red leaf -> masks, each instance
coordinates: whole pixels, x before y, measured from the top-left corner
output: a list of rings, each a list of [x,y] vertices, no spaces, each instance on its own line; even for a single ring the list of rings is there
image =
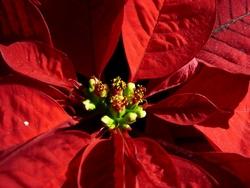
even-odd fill
[[[249,91],[249,78],[248,76],[233,74],[215,68],[211,68],[203,66],[198,74],[194,75],[191,80],[181,88],[179,89],[178,93],[183,93],[190,92],[199,93],[205,96],[215,103],[220,109],[223,109],[224,113],[214,114],[215,116],[210,118],[204,122],[200,123],[196,127],[206,135],[217,147],[226,152],[236,152],[245,155],[250,156],[249,127],[249,105],[250,98]]]
[[[115,148],[114,155],[114,173],[113,173],[115,185],[114,187],[117,188],[124,187],[124,185],[126,181],[126,174],[125,170],[126,170],[124,163],[125,165],[125,141],[123,137],[121,132],[118,131],[118,132],[112,134],[113,138],[113,147]]]
[[[211,187],[225,187],[229,188],[242,187],[249,187],[249,173],[247,173],[250,163],[250,158],[245,158],[239,155],[230,153],[205,152],[200,153],[196,152],[191,152],[182,148],[167,143],[161,142],[161,143],[167,151],[170,151],[189,160],[189,161],[184,160],[186,159],[181,158],[171,155],[172,160],[177,169],[177,172],[181,181],[185,182],[192,182],[192,179],[195,178],[195,183],[192,187],[196,187],[197,183],[201,178],[206,176],[209,178],[210,182],[213,186]],[[189,171],[196,167],[200,168],[198,170],[204,174],[199,177],[196,177],[195,168],[193,173],[189,173]],[[185,179],[190,177],[190,181]],[[197,187],[203,187],[202,184]]]
[[[1,84],[0,87],[1,92],[0,93],[0,150],[5,149],[15,144],[18,144],[26,141],[30,139],[67,121],[72,121],[71,117],[54,101],[43,93],[35,89],[16,84]]]
[[[221,150],[225,152],[231,152],[236,153],[250,157],[250,127],[249,129],[250,121],[250,112],[249,108],[250,104],[250,83],[249,85],[248,91],[247,93],[243,99],[235,109],[233,114],[228,121],[228,122],[223,123],[225,124],[212,121],[208,122],[204,122],[204,124],[197,125],[196,128],[200,130],[202,132]],[[217,127],[215,129],[215,126],[219,126]]]
[[[202,50],[198,55],[198,58],[202,59],[204,62],[220,68],[233,73],[240,73],[250,75],[250,29],[249,25],[250,21],[250,10],[249,12],[250,5],[250,1],[248,0],[229,1],[225,0],[217,0],[217,18],[216,25],[214,29],[211,37],[208,42]]]
[[[67,100],[68,96],[59,89],[53,86],[49,85],[45,83],[39,82],[39,81],[28,78],[21,75],[15,74],[10,74],[0,79],[0,84],[9,84],[24,85],[37,90],[44,93],[50,97],[57,101],[63,102]]]
[[[135,154],[138,162],[139,162],[143,169],[143,171],[139,172],[136,178],[136,182],[137,181],[139,186],[137,187],[145,187],[147,186],[163,188],[168,187],[173,187],[177,186],[180,182],[177,182],[178,178],[176,173],[176,169],[174,165],[170,156],[166,153],[164,149],[160,147],[157,143],[150,139],[144,138],[143,138],[134,139]],[[130,173],[135,173],[133,169],[134,168],[130,168]]]
[[[195,93],[184,93],[180,94],[176,94],[163,100],[158,103],[151,105],[148,109],[148,111],[154,114],[158,117],[170,122],[181,125],[190,125],[201,122],[205,120],[216,111],[220,110],[209,100],[209,99],[202,95]]]
[[[86,148],[81,165],[81,169],[79,173],[79,187],[118,187],[123,186],[128,188],[139,187],[159,187],[165,188],[175,184],[176,186],[175,171],[170,160],[164,150],[155,143],[147,139],[138,139],[129,141],[124,138],[120,138],[119,144],[113,140],[99,140],[92,144]],[[128,151],[128,147],[135,147],[136,153],[132,154]],[[122,151],[124,147],[126,148],[124,152],[116,152],[116,150]],[[124,164],[120,163],[124,158]],[[115,164],[119,164],[118,168]],[[100,161],[97,166],[97,161]],[[125,171],[121,172],[123,168]],[[116,182],[118,181],[125,181],[123,182]],[[134,158],[135,155],[138,158]]]
[[[92,188],[96,187],[100,187],[100,186],[104,188],[114,187],[113,170],[114,172],[114,149],[111,142],[107,140],[97,140],[93,142],[85,149],[85,150],[83,154],[82,159],[79,170],[78,179],[78,186],[79,188],[84,187]]]
[[[147,92],[146,97],[148,97],[158,93],[178,86],[182,84],[188,80],[191,76],[195,74],[199,66],[197,65],[199,65],[196,59],[191,60],[189,63],[182,67],[180,69],[168,76],[163,78],[150,80],[149,84],[147,86]]]
[[[122,22],[123,10],[122,12],[124,1],[122,0],[89,0],[85,1],[73,0],[48,0],[41,3],[40,9],[46,18],[52,34],[55,43],[58,48],[66,52],[73,61],[74,64],[77,71],[87,76],[91,76],[93,75],[100,76],[102,73],[116,46],[120,35]]]
[[[0,3],[0,9],[1,13],[0,20],[0,28],[1,43],[9,44],[16,41],[21,40],[36,40],[45,42],[52,45],[50,34],[48,30],[47,26],[39,10],[28,0],[2,0]]]
[[[214,167],[219,167],[224,169],[228,171],[236,177],[240,179],[242,183],[246,186],[249,186],[250,184],[250,176],[249,172],[250,164],[250,159],[248,158],[243,157],[240,155],[235,154],[231,153],[202,153],[202,158],[208,161],[214,165]],[[230,179],[227,180],[230,182]]]
[[[13,151],[8,155],[0,161],[0,187],[9,187],[13,188],[20,187],[61,187],[68,178],[71,178],[66,174],[69,174],[68,170],[68,166],[71,161],[80,150],[88,144],[90,137],[89,135],[80,131],[66,130],[58,130],[40,136],[22,145]]]
[[[219,108],[225,111],[231,112],[238,104],[247,92],[248,88],[249,81],[249,77],[243,75],[231,74],[222,70],[205,66],[202,66],[199,72],[190,79],[189,82],[184,85],[179,89],[177,93],[199,93],[205,96],[215,103]]]
[[[194,163],[193,163],[190,161],[171,155],[171,159],[173,162],[177,171],[178,180],[180,187],[184,187],[201,188],[210,188],[214,187],[213,181],[210,179],[208,173],[200,167]]]
[[[129,64],[131,77],[132,80],[151,78],[158,78],[163,77],[172,73],[190,61],[200,49],[206,40],[207,40],[212,29],[215,16],[215,0],[196,0],[192,1],[180,0],[175,0],[173,1],[167,0],[143,1],[137,0],[129,0],[125,6],[124,22],[122,28],[124,45]]]
[[[41,43],[27,42],[16,42],[11,45],[6,47],[4,46],[0,46],[0,50],[3,58],[10,68],[17,72],[40,81],[50,84],[63,87],[70,88],[72,87],[72,83],[68,79],[75,79],[75,73],[70,61],[66,55],[61,52]]]
[[[169,143],[173,143],[174,142],[173,137],[174,139],[174,136],[170,129],[171,128],[173,124],[169,123],[162,119],[157,117],[150,113],[147,114],[146,123],[146,127],[145,132],[147,136],[153,138],[153,139],[158,141],[159,140],[163,140]]]
[[[202,133],[192,126],[181,126],[165,121],[165,120],[150,114],[148,114],[147,117],[147,122],[145,132],[147,136],[152,138],[165,147],[165,144],[171,144],[183,148],[187,149],[190,151],[200,152],[203,151],[203,152],[208,151],[214,151],[213,147],[211,145],[207,140],[202,134]]]
[[[242,187],[249,187],[249,173],[246,172],[249,167],[249,159],[242,157],[238,155],[227,153],[218,153],[213,152],[209,153],[199,153],[198,155],[194,153],[190,153],[188,158],[192,161],[188,161],[181,158],[175,156],[171,156],[172,159],[178,170],[178,174],[184,185],[186,182],[190,182],[190,187],[225,187],[229,188]],[[199,180],[203,180],[200,183]],[[196,169],[193,168],[196,167]],[[191,173],[188,172],[191,171]]]

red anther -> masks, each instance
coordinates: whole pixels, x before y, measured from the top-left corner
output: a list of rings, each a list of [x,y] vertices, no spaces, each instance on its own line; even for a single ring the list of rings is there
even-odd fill
[[[114,78],[112,81],[112,86],[111,84],[112,88],[112,93],[113,95],[122,94],[123,91],[126,87],[127,86],[125,82],[123,80],[122,81],[120,77],[116,77],[118,78]]]
[[[112,96],[110,101],[111,103],[112,108],[116,111],[119,112],[123,110],[128,104],[128,102],[127,98],[123,97],[122,97],[119,95],[114,95],[116,96]]]
[[[134,95],[132,99],[132,102],[133,104],[142,103],[143,101],[146,90],[146,88],[140,85],[139,84],[135,90]]]
[[[105,85],[100,82],[98,82],[95,86],[95,91],[94,91],[97,96],[101,96],[103,92],[103,91],[107,90],[107,86],[106,88]]]

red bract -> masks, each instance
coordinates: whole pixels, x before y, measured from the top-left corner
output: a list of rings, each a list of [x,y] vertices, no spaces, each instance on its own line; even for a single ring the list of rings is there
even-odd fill
[[[250,50],[249,48],[250,40],[249,42],[250,31],[248,26],[250,22],[249,8],[250,4],[250,0],[242,1],[234,1],[230,3],[225,0],[218,0],[217,7],[217,20],[211,37],[208,42],[198,55],[205,63],[215,66],[219,67],[224,70],[234,73],[240,73],[248,75],[250,74],[249,55]]]
[[[198,127],[203,133],[223,151],[232,152],[237,152],[243,155],[250,156],[249,143],[249,116],[250,118],[249,105],[250,98],[249,91],[249,77],[247,77],[236,75],[235,76],[221,72],[216,74],[213,80],[207,82],[207,88],[215,82],[219,82],[221,87],[216,87],[215,91],[209,94],[203,87],[203,92],[207,93],[214,102],[215,99],[228,114],[221,115],[206,123],[205,126]],[[215,66],[235,74],[242,74],[249,75],[250,71],[249,56],[249,41],[250,32],[249,27],[250,20],[249,11],[250,1],[236,1],[229,3],[227,1],[223,0],[217,2],[217,20],[211,37],[198,55],[202,62],[210,66]],[[228,93],[223,95],[221,93],[222,91]],[[218,119],[225,119],[222,121],[218,122]],[[238,101],[239,97],[243,100]],[[200,76],[204,77],[205,75]]]
[[[249,92],[249,77],[243,75],[233,74],[214,68],[210,68],[203,65],[198,72],[185,84],[170,97],[161,102],[158,103],[158,107],[151,106],[158,109],[152,111],[156,116],[173,123],[187,125],[196,124],[195,127],[203,133],[209,140],[212,143],[220,150],[227,152],[235,152],[249,157],[249,135],[248,131],[249,121],[249,103],[250,99]],[[193,101],[191,97],[187,97],[187,101],[184,103],[179,100],[172,105],[171,97],[183,95],[190,96],[197,94],[201,96],[206,96],[209,101],[213,101],[213,103],[202,103],[197,100]],[[202,122],[195,122],[197,117],[202,118],[202,114],[204,118],[209,117],[205,115],[210,115],[209,118]],[[185,103],[190,106],[187,108],[183,107]],[[168,108],[164,108],[166,105],[169,106],[172,106]],[[159,137],[162,138],[160,131],[159,132]],[[176,109],[180,104],[183,106]],[[161,89],[160,85],[155,87]],[[153,127],[148,129],[152,131]],[[195,109],[202,109],[198,111]],[[170,82],[166,82],[167,85]]]
[[[37,40],[45,42],[52,45],[51,38],[46,24],[41,14],[38,10],[36,6],[35,6],[27,0],[28,1],[18,0],[5,0],[0,2],[0,6],[2,11],[0,21],[1,19],[1,32],[0,30],[1,38],[1,43],[8,44],[15,41],[20,40]]]
[[[201,87],[195,90],[205,94],[206,96],[210,96],[211,100],[216,101],[216,102],[224,112],[216,114],[205,122],[196,127],[202,132],[218,147],[223,151],[228,152],[236,152],[243,155],[250,157],[249,141],[248,137],[249,137],[249,105],[250,98],[249,91],[249,78],[245,76],[241,75],[235,75],[229,74],[225,72],[216,72],[212,69],[205,71],[195,79],[199,79],[205,75],[215,75],[209,81],[205,82],[203,80],[203,86],[208,86],[216,81],[217,86],[212,94],[208,92],[205,87]],[[222,91],[229,94],[221,95]]]
[[[195,153],[175,147],[167,142],[169,131],[161,129],[167,122],[187,126],[193,125],[200,130],[218,147],[222,150],[248,155],[248,139],[243,139],[246,147],[244,151],[238,150],[238,146],[221,145],[224,139],[227,143],[229,138],[227,134],[222,134],[220,129],[210,126],[214,120],[228,120],[228,112],[234,111],[246,115],[244,120],[248,121],[247,113],[241,113],[241,110],[248,107],[249,96],[245,96],[248,88],[249,77],[242,75],[234,75],[221,70],[200,65],[195,59],[190,61],[206,41],[213,26],[215,1],[200,0],[190,1],[181,0],[171,1],[142,1],[131,0],[125,1],[53,1],[4,0],[1,5],[5,17],[14,18],[13,6],[21,15],[22,23],[11,21],[13,33],[8,30],[9,26],[3,25],[4,41],[0,48],[2,58],[1,65],[7,65],[1,78],[0,110],[1,114],[0,129],[1,140],[0,157],[0,187],[117,187],[150,187],[241,187],[250,185],[248,171],[250,164],[249,159],[236,154],[220,153]],[[72,59],[78,74],[86,77],[95,74],[99,77],[108,77],[103,70],[107,67],[112,68],[108,61],[113,53],[121,32],[128,61],[130,80],[138,81],[147,78],[148,98],[147,111],[149,115],[147,122],[147,130],[153,129],[158,133],[154,135],[162,146],[153,140],[145,137],[133,137],[136,132],[132,129],[131,134],[118,128],[112,130],[109,134],[98,131],[100,127],[99,116],[94,113],[78,112],[76,107],[69,115],[63,109],[71,110],[81,97],[77,95],[80,85],[76,80],[74,69],[69,59]],[[68,53],[70,58],[60,51],[52,47],[43,16],[48,23],[56,46]],[[223,139],[216,143],[213,135],[217,135],[216,129]],[[222,90],[233,94],[223,96],[219,94]],[[238,116],[231,116],[233,124],[238,121]],[[231,91],[228,85],[233,83],[235,88]],[[36,16],[37,21],[32,21],[32,16]],[[161,118],[165,123],[158,124]],[[113,71],[119,74],[119,69]],[[234,128],[228,130],[234,133]],[[35,28],[40,28],[38,33]],[[70,14],[65,13],[68,9]]]
[[[69,89],[73,87],[72,82],[71,84],[70,79],[76,79],[76,77],[73,66],[71,64],[67,56],[61,52],[54,49],[45,44],[33,42],[17,42],[7,46],[0,46],[0,49],[3,59],[10,68],[15,71],[23,75],[43,82],[49,84],[61,87],[64,87]]]
[[[41,5],[39,7],[45,17],[50,29],[55,45],[60,49],[67,53],[75,66],[76,70],[86,76],[92,76],[93,74],[99,77],[107,64],[115,48],[119,38],[121,28],[123,13],[123,7],[126,0],[89,0],[85,1],[73,0],[72,1],[66,0],[50,0],[48,1],[41,1]]]
[[[44,93],[34,88],[28,87],[20,84],[10,83],[12,84],[5,83],[1,83],[1,92],[0,96],[1,102],[1,111],[0,132],[1,138],[0,143],[0,150],[6,149],[11,146],[28,140],[40,134],[40,133],[48,131],[56,126],[69,121],[73,122],[72,118],[64,111],[60,105],[50,98]]]
[[[17,147],[11,150],[6,152],[3,156],[0,155],[1,162],[0,163],[1,168],[0,171],[0,183],[1,187],[61,187],[66,180],[70,179],[71,172],[68,172],[68,167],[71,161],[83,147],[87,145],[89,141],[90,137],[85,133],[79,131],[67,130],[62,130],[58,129],[53,131],[50,131],[46,134],[35,138],[27,142],[20,147]],[[67,177],[67,172],[69,174]]]
[[[191,60],[204,43],[210,34],[214,19],[215,14],[211,14],[214,9],[214,1],[202,1],[198,0],[190,2],[180,0],[174,1],[162,0],[143,2],[139,0],[131,0],[126,3],[124,10],[124,20],[122,28],[122,35],[126,54],[130,68],[131,79],[139,79],[158,78],[168,75],[184,65]]]
[[[218,1],[217,6],[217,20],[211,37],[208,42],[198,54],[199,61],[209,66],[214,66],[235,74],[230,74],[216,69],[203,67],[201,71],[197,75],[193,77],[191,81],[178,92],[178,94],[185,93],[198,93],[205,96],[216,104],[220,108],[220,112],[216,112],[210,119],[195,127],[203,132],[209,139],[209,140],[221,150],[227,152],[235,152],[249,157],[249,117],[249,103],[250,99],[249,92],[249,77],[247,76],[239,75],[239,73],[249,75],[249,70],[248,53],[249,49],[248,40],[248,33],[249,28],[247,24],[249,19],[249,5],[248,1],[239,1],[231,3],[227,1]],[[168,83],[178,84],[178,79],[185,79],[186,75],[193,74],[195,64],[191,63],[188,69],[184,67],[170,77],[166,78],[166,81],[162,80],[160,85],[158,80],[154,81],[150,85],[151,92],[154,93],[158,90],[164,90],[164,88],[170,88]]]

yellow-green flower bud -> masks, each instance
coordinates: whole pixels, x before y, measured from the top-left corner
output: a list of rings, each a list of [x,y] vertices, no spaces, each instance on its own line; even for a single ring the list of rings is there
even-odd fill
[[[96,80],[93,78],[92,77],[89,81],[89,92],[93,92],[95,89]]]
[[[101,120],[109,129],[113,129],[117,126],[115,126],[115,121],[111,118],[108,116],[106,115],[102,117]]]
[[[133,112],[130,112],[126,114],[124,118],[126,123],[130,124],[135,122],[137,117],[137,114]]]
[[[136,87],[134,83],[130,82],[127,84],[126,90],[125,88],[124,93],[125,96],[129,96],[133,95]]]
[[[87,111],[91,111],[95,109],[96,109],[95,103],[94,105],[88,98],[87,100],[85,100],[82,102],[84,106]]]
[[[144,118],[146,115],[146,110],[145,112],[141,106],[138,106],[135,110],[135,112],[138,116],[138,118]]]
[[[129,124],[123,124],[122,127],[124,129],[131,130],[131,128]]]

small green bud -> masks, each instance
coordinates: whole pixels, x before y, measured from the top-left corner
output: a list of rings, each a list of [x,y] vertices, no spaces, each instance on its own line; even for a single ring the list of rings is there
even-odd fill
[[[146,115],[146,110],[145,112],[141,106],[139,106],[134,110],[135,112],[138,116],[138,118],[144,118]]]
[[[90,84],[89,91],[92,92],[96,89],[95,88],[96,80],[92,78],[89,80],[89,86]]]
[[[102,117],[101,120],[109,129],[114,129],[115,127],[115,121],[111,118],[108,116],[106,115]]]
[[[133,112],[130,112],[126,114],[124,118],[126,123],[130,124],[135,122],[137,117],[137,114]]]
[[[126,129],[131,130],[131,129],[130,125],[126,124],[124,124],[123,123],[122,128]]]
[[[130,82],[127,84],[127,88],[131,91],[134,91],[136,87],[134,83]]]
[[[142,118],[146,117],[146,111],[143,110],[138,113],[138,118]]]
[[[84,106],[87,111],[91,111],[95,109],[96,109],[95,103],[94,105],[88,98],[87,100],[85,100],[82,102]]]
[[[126,90],[125,88],[124,93],[124,95],[129,96],[134,94],[134,91],[136,87],[134,83],[130,82],[127,84]]]

